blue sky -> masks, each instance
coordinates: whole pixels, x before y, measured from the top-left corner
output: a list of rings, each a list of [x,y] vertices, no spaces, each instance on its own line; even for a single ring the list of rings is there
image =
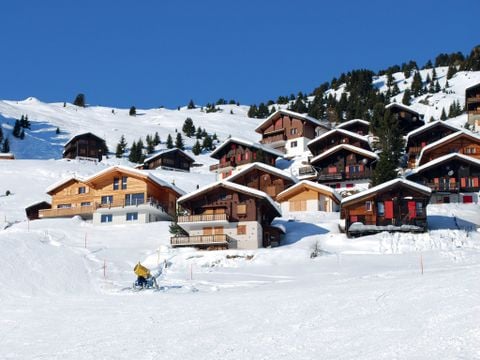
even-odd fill
[[[441,52],[461,51],[467,53],[480,42],[478,19],[480,4],[477,0],[438,1],[428,0],[380,1],[260,0],[225,1],[215,0],[147,0],[137,1],[115,0],[34,0],[1,2],[0,99],[22,99],[32,95],[44,101],[72,101],[77,93],[85,92],[88,103],[97,105],[146,108],[162,106],[173,107],[187,103],[191,98],[198,104],[216,101],[220,97],[237,100],[244,104],[256,103],[300,91],[309,92],[321,83],[351,69],[364,68],[377,70],[413,59],[421,65]]]

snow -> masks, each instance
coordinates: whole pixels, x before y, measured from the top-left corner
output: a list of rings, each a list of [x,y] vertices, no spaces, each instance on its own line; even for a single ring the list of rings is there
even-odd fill
[[[298,179],[292,175],[284,171],[272,166],[262,163],[256,162],[244,166],[238,171],[226,178],[225,180],[232,182],[236,179],[251,171],[251,169],[260,169],[268,173],[276,175],[283,178],[291,181],[294,183],[298,181]]]
[[[340,144],[333,147],[314,157],[309,162],[313,163],[328,156],[329,155],[343,149],[357,153],[368,157],[374,159],[378,159],[378,155],[373,152],[354,146],[347,144]]]
[[[279,113],[284,114],[298,118],[306,120],[318,126],[320,126],[326,128],[330,128],[330,126],[325,122],[319,120],[310,116],[298,113],[290,110],[284,109],[280,109],[275,112],[268,117],[255,129],[257,132],[262,130],[261,129],[265,126],[263,125],[271,123],[271,120],[275,118]]]
[[[361,123],[365,125],[370,126],[370,122],[362,119],[353,119],[341,123],[337,125],[336,126],[337,129],[341,129],[355,123]]]
[[[450,153],[437,158],[426,163],[425,164],[410,170],[407,173],[406,171],[405,178],[414,174],[420,173],[424,170],[432,167],[454,158],[466,161],[476,165],[480,167],[480,160],[463,154],[457,153]]]
[[[445,121],[440,120],[436,120],[428,123],[408,133],[405,138],[407,144],[410,136],[414,136],[415,135],[423,132],[429,129],[438,125],[443,125],[447,127],[456,132],[458,131],[462,131],[463,130],[459,127],[452,124],[450,124]]]
[[[336,128],[324,133],[308,142],[308,145],[311,145],[317,142],[322,139],[326,138],[333,134],[338,133],[348,136],[352,137],[365,142],[368,143],[368,138],[367,136],[363,136],[353,132],[347,130],[341,129]]]
[[[307,180],[303,180],[299,182],[288,188],[277,195],[277,198],[281,198],[285,196],[287,194],[291,192],[293,192],[298,188],[304,186],[302,185],[307,185],[312,188],[317,189],[321,192],[325,192],[329,194],[334,198],[335,198],[338,203],[342,200],[339,194],[330,187],[322,184]]]
[[[153,155],[149,157],[144,160],[144,163],[146,163],[156,158],[160,155],[168,153],[174,151],[178,151],[184,154],[185,156],[193,161],[195,160],[188,154],[184,151],[180,149],[176,148],[172,148],[170,149],[163,149],[157,152]]]
[[[227,139],[220,145],[211,153],[211,157],[215,157],[215,155],[219,153],[223,148],[232,142],[240,144],[258,149],[260,149],[263,151],[282,158],[286,155],[283,153],[263,144],[236,137],[231,137]]]

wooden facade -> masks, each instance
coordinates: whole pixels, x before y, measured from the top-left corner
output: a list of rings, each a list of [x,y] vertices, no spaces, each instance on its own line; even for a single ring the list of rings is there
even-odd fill
[[[460,129],[450,125],[443,121],[438,120],[423,126],[413,131],[407,135],[406,145],[407,163],[407,168],[414,168],[418,157],[422,149],[426,146],[460,130]]]
[[[432,202],[437,203],[462,202],[468,203],[475,202],[477,195],[471,194],[480,192],[480,161],[458,153],[452,153],[444,156],[415,169],[407,175],[407,179],[428,187],[432,190]]]
[[[430,144],[423,148],[420,153],[418,161],[419,166],[445,155],[452,153],[460,153],[480,160],[480,137],[471,133],[463,131],[459,131]]]
[[[271,167],[267,165],[259,165],[257,162],[244,168],[237,173],[229,177],[228,181],[242,185],[265,192],[266,194],[275,199],[278,194],[294,184],[295,183],[295,179],[287,174],[283,174],[280,170]]]
[[[384,231],[406,231],[423,232],[427,230],[427,205],[429,201],[431,193],[430,189],[407,180],[399,179],[395,179],[355,195],[343,199],[341,203],[341,219],[345,219],[345,229],[348,236],[353,236],[369,234]]]
[[[160,168],[170,170],[177,170],[189,172],[191,166],[195,160],[183,151],[174,147],[173,149],[162,150],[162,151],[148,158],[144,161],[143,168],[149,170]]]
[[[348,180],[367,179],[371,178],[378,156],[372,152],[363,150],[359,148],[345,144],[341,144],[330,149],[311,159],[311,163],[317,170],[318,175],[317,179],[319,183],[326,182]]]
[[[277,197],[276,201],[280,203],[282,208],[282,212],[284,215],[289,213],[301,211],[318,211],[333,212],[338,210],[340,202],[340,198],[333,189],[327,186],[306,180],[303,180],[279,194]]]
[[[176,213],[176,200],[181,194],[166,184],[160,184],[154,177],[121,167],[112,167],[85,179],[70,178],[49,190],[48,194],[52,196],[52,209],[40,211],[40,217],[69,217],[77,215],[87,218],[91,218],[94,212],[100,208],[122,208],[128,206],[136,206],[146,204],[160,208],[167,214],[173,217]]]
[[[65,144],[63,154],[63,158],[74,159],[80,158],[81,159],[93,159],[101,162],[103,156],[107,154],[108,150],[105,141],[101,138],[91,133],[83,133],[75,136],[71,139]]]
[[[283,154],[279,152],[262,145],[236,138],[229,138],[214,151],[211,155],[211,157],[219,160],[218,164],[210,166],[210,170],[221,174],[220,178],[225,178],[231,175],[233,170],[240,166],[252,163],[258,162],[274,166],[277,158]]]
[[[477,128],[480,128],[480,83],[466,89],[465,96],[465,108],[467,112],[468,116],[468,124]]]
[[[337,145],[348,144],[360,148],[371,151],[371,148],[367,138],[351,132],[347,130],[339,129],[334,129],[330,131],[321,135],[308,143],[308,147],[314,157],[324,152]]]
[[[335,127],[338,129],[342,129],[345,130],[364,136],[368,135],[370,132],[370,122],[360,119],[354,119],[339,124]]]
[[[386,109],[390,110],[391,114],[398,119],[400,130],[402,135],[406,135],[410,132],[424,125],[423,116],[409,107],[402,104],[392,103],[388,105],[387,104]]]

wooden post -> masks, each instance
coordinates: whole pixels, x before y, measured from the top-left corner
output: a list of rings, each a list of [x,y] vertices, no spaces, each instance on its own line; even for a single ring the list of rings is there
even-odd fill
[[[105,280],[106,278],[106,261],[104,258],[103,271],[103,276]]]
[[[85,233],[84,240],[84,247],[87,248],[87,233]]]
[[[421,273],[423,276],[424,272],[424,268],[423,259],[423,254],[420,254],[420,263]]]

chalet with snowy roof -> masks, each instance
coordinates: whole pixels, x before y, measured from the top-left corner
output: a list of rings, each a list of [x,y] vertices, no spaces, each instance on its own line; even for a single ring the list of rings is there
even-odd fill
[[[468,116],[468,124],[472,126],[476,131],[480,131],[480,83],[474,85],[467,88],[465,92],[465,108],[467,112]]]
[[[220,163],[210,166],[210,171],[216,172],[219,178],[223,179],[227,177],[244,166],[255,162],[259,162],[274,166],[277,158],[285,156],[283,153],[268,146],[244,139],[234,137],[230,137],[215,149],[210,156],[219,160]]]
[[[370,133],[370,122],[365,120],[359,119],[354,119],[339,124],[335,127],[338,129],[341,129],[349,131],[355,133],[359,135],[366,136]]]
[[[51,204],[46,201],[41,201],[30,205],[25,208],[26,215],[29,220],[34,220],[39,219],[39,211],[42,210],[51,209]]]
[[[431,203],[449,203],[453,202],[470,203],[478,203],[478,194],[480,190],[480,160],[458,153],[451,153],[440,157],[414,169],[406,175],[407,179],[428,187],[432,190],[432,194]]]
[[[410,107],[402,104],[396,103],[391,103],[384,108],[390,110],[391,114],[398,119],[399,125],[402,135],[406,135],[410,132],[424,125],[423,115],[417,112]]]
[[[405,179],[394,179],[343,199],[341,202],[341,219],[345,221],[345,230],[348,236],[360,236],[385,231],[423,232],[427,230],[427,204],[429,203],[431,192],[430,188]]]
[[[329,124],[316,119],[312,117],[287,110],[278,110],[269,117],[254,130],[262,135],[261,143],[267,145],[284,153],[287,157],[301,155],[307,150],[307,145],[308,141],[331,129]]]
[[[0,160],[14,160],[15,158],[14,154],[12,153],[0,153]]]
[[[297,182],[297,179],[288,173],[272,166],[257,162],[257,163],[250,164],[245,166],[240,170],[226,179],[228,181],[254,189],[256,189],[264,192],[275,200],[276,196],[283,191]]]
[[[78,134],[73,137],[64,145],[63,158],[72,159],[84,159],[88,160],[101,161],[103,156],[107,154],[108,150],[106,145],[105,140],[89,132],[88,133]]]
[[[245,249],[253,249],[270,246],[272,242],[278,243],[280,234],[279,230],[271,225],[272,220],[281,214],[279,207],[267,194],[261,191],[227,181],[219,181],[181,197],[178,201],[178,205],[185,211],[186,215],[178,217],[178,225],[187,232],[188,236],[176,236],[171,238],[171,246],[176,247],[188,246],[206,249],[226,249],[230,248]]]
[[[175,148],[170,149],[166,149],[162,150],[146,159],[143,164],[143,169],[150,170],[159,168],[168,170],[172,170],[189,172],[191,166],[194,162],[194,159],[181,149]]]
[[[366,136],[359,135],[350,131],[336,128],[327,132],[323,134],[310,141],[307,146],[314,157],[324,152],[337,145],[343,144],[347,144],[358,147],[365,150],[371,151],[371,147],[368,140]]]
[[[368,187],[375,166],[379,156],[371,151],[347,144],[339,144],[329,149],[314,157],[310,160],[311,165],[315,167],[318,174],[317,181],[337,189],[345,188],[364,187]]]
[[[407,168],[414,168],[418,157],[421,151],[424,147],[445,137],[462,129],[459,128],[444,121],[439,120],[428,123],[407,134],[406,139]]]
[[[173,185],[162,180],[147,172],[121,166],[112,166],[87,178],[69,177],[49,187],[46,192],[52,197],[52,204],[51,209],[39,210],[39,218],[82,216],[85,220],[92,219],[94,224],[107,224],[146,223],[156,221],[170,221],[176,213],[176,200],[185,193]]]
[[[474,134],[466,130],[462,130],[451,134],[424,147],[422,149],[418,157],[417,165],[420,166],[440,157],[452,153],[460,153],[480,160],[480,136]]]
[[[278,194],[276,201],[280,203],[283,217],[288,217],[293,215],[298,212],[303,211],[315,212],[318,211],[331,212],[338,211],[341,199],[339,195],[330,187],[307,180],[303,180],[301,181]]]

